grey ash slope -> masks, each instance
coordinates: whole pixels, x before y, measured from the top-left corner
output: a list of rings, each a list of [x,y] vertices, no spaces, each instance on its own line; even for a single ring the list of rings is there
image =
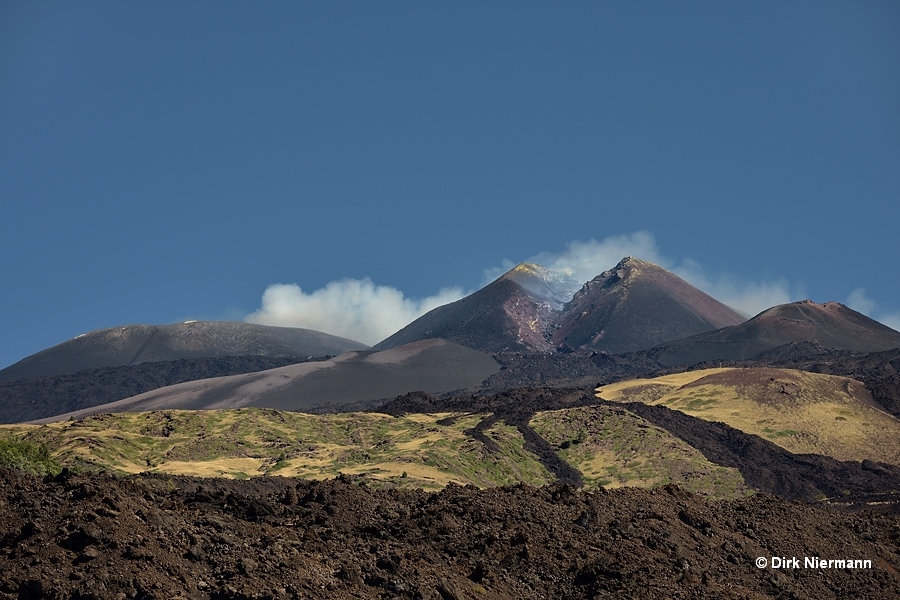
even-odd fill
[[[437,393],[478,386],[482,381],[500,369],[498,363],[488,355],[445,340],[424,340],[380,352],[362,351],[349,352],[329,360],[290,365],[255,373],[191,381],[154,390],[133,397],[48,418],[43,421],[65,420],[70,416],[77,418],[101,412],[125,412],[170,409],[214,409],[250,406],[285,410],[326,411],[342,408],[354,403],[365,404],[392,398],[413,391]]]
[[[900,333],[835,301],[819,304],[808,300],[772,307],[740,325],[728,327],[660,345],[653,353],[659,362],[667,366],[686,365],[709,361],[726,361],[745,360],[780,347],[791,345],[809,344],[830,350],[844,350],[854,352],[881,352],[900,347]]]
[[[240,322],[191,321],[169,325],[129,325],[90,332],[34,354],[0,371],[0,382],[73,373],[84,370],[196,358],[214,358],[236,356],[298,357],[336,355],[347,351],[368,349],[366,345],[355,341],[308,329],[269,326]]]
[[[538,265],[526,264],[519,265],[486,287],[456,302],[433,310],[373,348],[383,349],[422,339],[442,338],[485,352],[548,352],[584,349],[614,353],[630,352],[651,348],[665,342],[743,322],[744,317],[666,270],[647,262],[629,257],[578,289],[571,280]]]

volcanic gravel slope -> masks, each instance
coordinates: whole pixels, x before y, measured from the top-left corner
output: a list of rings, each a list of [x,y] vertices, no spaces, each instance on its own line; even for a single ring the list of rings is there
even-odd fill
[[[85,370],[75,373],[10,381],[0,381],[0,423],[12,423],[29,421],[109,403],[170,385],[202,379],[257,372],[310,361],[300,357],[234,356],[227,357],[183,359],[172,361],[146,362],[127,366]]]
[[[810,348],[805,348],[806,354],[799,353],[795,356],[784,356],[780,354],[770,358],[759,357],[752,362],[753,366],[766,364],[796,368],[812,372],[847,376],[863,382],[872,394],[874,400],[892,415],[900,417],[900,348],[886,351],[861,354],[835,352],[819,347],[815,353]]]
[[[166,409],[213,409],[252,406],[285,410],[322,411],[335,410],[356,404],[371,405],[413,390],[441,392],[476,386],[499,369],[499,365],[487,354],[444,340],[433,339],[416,342],[379,352],[349,352],[326,361],[310,361],[255,373],[192,381],[165,387],[117,401],[49,417],[46,421],[80,418],[101,412],[137,412]]]
[[[0,382],[73,373],[83,370],[186,359],[234,356],[303,357],[319,357],[368,348],[365,344],[313,330],[289,327],[278,327],[239,322],[209,321],[189,321],[168,325],[129,325],[90,332],[34,354],[0,371]]]
[[[870,512],[850,514],[758,494],[748,499],[712,504],[672,486],[649,491],[626,488],[586,493],[565,485],[479,489],[452,485],[438,493],[373,490],[350,478],[320,481],[263,478],[249,481],[136,476],[125,478],[65,474],[44,479],[9,471],[0,472],[0,598],[19,599],[166,598],[245,599],[282,598],[413,598],[439,600],[479,598],[873,598],[895,597],[900,584],[900,517]],[[871,560],[871,568],[803,568],[805,558]],[[800,569],[756,568],[756,558],[798,557]]]

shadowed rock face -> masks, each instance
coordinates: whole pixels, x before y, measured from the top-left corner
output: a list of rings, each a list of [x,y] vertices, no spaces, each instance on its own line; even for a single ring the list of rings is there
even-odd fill
[[[7,381],[72,373],[83,370],[195,358],[214,358],[232,356],[298,357],[336,355],[347,351],[367,349],[366,344],[308,329],[268,326],[241,322],[189,321],[170,325],[129,325],[87,333],[32,355],[0,371],[0,381]]]
[[[820,304],[806,300],[774,307],[739,325],[701,334],[661,345],[657,359],[663,364],[669,366],[720,360],[745,360],[784,345],[810,343],[827,349],[860,352],[880,352],[900,347],[900,333],[839,303],[831,302]]]
[[[382,349],[421,339],[441,338],[487,352],[553,352],[558,348],[566,350],[586,349],[617,353],[647,349],[667,341],[744,322],[742,316],[669,272],[653,264],[628,257],[578,290],[571,278],[537,265],[521,264],[484,288],[456,302],[433,310],[373,348]]]
[[[628,256],[612,269],[606,271],[582,287],[555,320],[555,330],[551,339],[556,347],[585,348],[613,353],[631,352],[649,348],[670,340],[741,323],[745,320],[741,315],[661,267]]]

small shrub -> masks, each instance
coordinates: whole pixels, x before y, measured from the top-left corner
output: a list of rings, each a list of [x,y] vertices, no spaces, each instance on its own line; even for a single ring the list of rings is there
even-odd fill
[[[45,445],[22,440],[8,439],[0,439],[0,467],[15,469],[40,475],[57,474],[62,468],[51,458],[49,450]]]

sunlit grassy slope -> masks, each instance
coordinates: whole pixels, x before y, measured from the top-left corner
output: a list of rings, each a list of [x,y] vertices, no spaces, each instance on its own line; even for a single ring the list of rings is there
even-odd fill
[[[122,474],[145,472],[245,478],[265,475],[328,478],[344,473],[364,476],[372,485],[439,489],[450,481],[482,487],[519,483],[543,485],[555,479],[534,453],[526,450],[523,436],[517,428],[499,420],[483,431],[497,445],[495,452],[466,433],[489,415],[481,414],[412,414],[398,417],[374,413],[316,415],[250,408],[216,411],[168,411],[95,415],[82,420],[41,425],[13,425],[0,427],[0,435],[45,444],[60,464],[90,470],[107,470]],[[715,498],[736,497],[746,492],[739,472],[709,463],[695,450],[629,412],[604,406],[537,413],[530,424],[566,460],[584,473],[586,487],[627,485],[647,487],[673,482]]]
[[[597,395],[605,400],[663,405],[709,421],[719,421],[748,433],[759,435],[794,453],[816,453],[842,460],[857,461],[867,459],[900,464],[900,421],[884,411],[875,403],[862,383],[848,378],[787,369],[756,368],[748,369],[725,368],[702,370],[650,379],[631,380],[601,387],[596,390]]]
[[[625,486],[650,487],[673,483],[695,492],[722,498],[740,496],[744,490],[743,478],[738,470],[710,463],[699,451],[660,428],[625,410],[598,406],[593,406],[537,413],[529,424],[546,440],[559,449],[558,454],[571,465],[581,471],[587,488],[600,487],[612,488]]]

